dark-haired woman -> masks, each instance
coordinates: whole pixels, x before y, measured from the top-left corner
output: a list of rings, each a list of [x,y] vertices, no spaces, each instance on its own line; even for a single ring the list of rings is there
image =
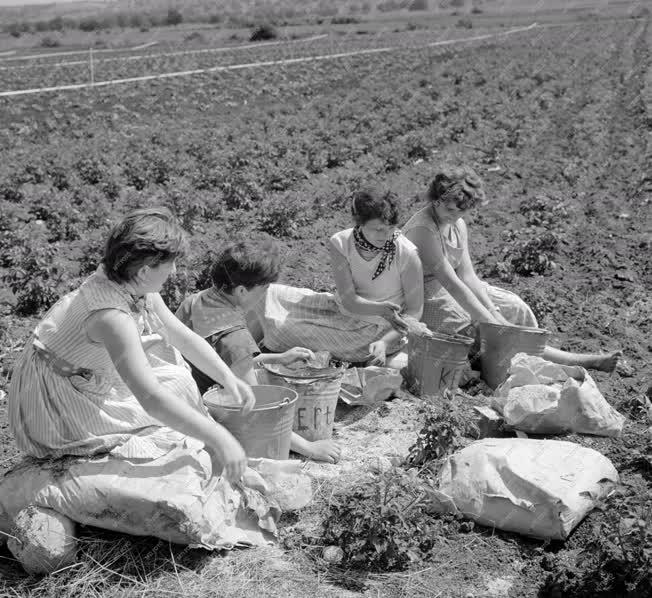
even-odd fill
[[[423,264],[425,297],[422,319],[432,330],[449,334],[460,333],[476,336],[475,322],[486,322],[537,327],[537,320],[528,305],[514,293],[488,284],[480,280],[474,269],[469,252],[468,231],[463,216],[474,207],[485,204],[485,195],[481,178],[470,167],[448,167],[436,174],[427,192],[427,205],[412,216],[402,229],[404,233],[417,247]],[[572,353],[546,346],[544,358],[557,363],[609,371],[615,368],[622,353],[618,351],[606,354],[584,354]]]
[[[182,324],[167,308],[159,294],[162,285],[175,270],[175,260],[184,250],[184,233],[170,212],[164,209],[144,209],[132,212],[113,228],[107,241],[101,266],[75,290],[59,300],[37,326],[13,374],[9,391],[9,423],[19,449],[35,457],[88,456],[104,453],[130,460],[152,460],[163,456],[176,447],[185,446],[189,436],[203,443],[213,459],[214,469],[231,481],[239,480],[246,469],[246,455],[237,440],[207,413],[191,373],[180,352],[231,392],[243,405],[245,410],[252,408],[255,401],[251,388],[233,374],[205,340]]]
[[[266,298],[264,312],[258,315],[265,331],[265,344],[270,350],[281,351],[298,345],[314,350],[328,350],[336,358],[349,361],[393,365],[388,357],[399,352],[404,343],[401,315],[420,319],[423,305],[423,279],[421,263],[415,246],[403,236],[397,228],[398,217],[397,198],[393,193],[372,188],[362,190],[354,195],[351,208],[355,226],[336,233],[330,239],[329,248],[332,272],[338,293],[321,293],[279,285],[271,285]]]

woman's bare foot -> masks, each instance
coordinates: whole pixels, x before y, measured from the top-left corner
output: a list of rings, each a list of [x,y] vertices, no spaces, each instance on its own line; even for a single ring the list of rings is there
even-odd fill
[[[600,371],[604,371],[610,373],[617,369],[624,353],[620,350],[609,353],[596,356],[594,361],[589,367]]]
[[[322,461],[331,463],[335,463],[340,459],[341,453],[341,449],[338,444],[331,440],[317,440],[311,442],[308,457],[313,460],[318,461]]]

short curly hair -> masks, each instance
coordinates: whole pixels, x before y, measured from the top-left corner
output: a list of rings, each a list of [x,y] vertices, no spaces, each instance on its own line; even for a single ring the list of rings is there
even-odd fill
[[[214,287],[225,292],[230,293],[238,286],[242,285],[249,290],[257,286],[264,285],[276,282],[279,278],[281,267],[280,247],[278,243],[272,240],[253,241],[248,240],[228,243],[221,247],[211,269],[211,278]]]
[[[437,173],[428,188],[427,197],[432,204],[453,202],[458,209],[465,210],[487,203],[482,180],[474,170],[467,166],[458,166],[456,167],[444,167]]]
[[[382,189],[375,187],[367,187],[360,190],[353,195],[351,209],[354,220],[357,225],[362,225],[371,220],[378,219],[388,225],[395,226],[398,222],[399,217],[398,200],[396,194],[391,191]]]
[[[107,277],[114,282],[123,283],[132,280],[142,266],[147,265],[154,267],[162,263],[181,257],[185,254],[187,241],[185,232],[169,209],[161,207],[138,209],[129,213],[112,229],[106,242],[102,261]]]

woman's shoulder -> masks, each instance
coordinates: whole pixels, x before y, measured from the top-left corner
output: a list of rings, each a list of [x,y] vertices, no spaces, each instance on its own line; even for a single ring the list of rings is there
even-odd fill
[[[348,250],[350,241],[353,236],[353,228],[349,228],[337,232],[330,237],[330,241],[331,245],[344,255],[348,255],[349,251]]]
[[[105,275],[100,268],[83,282],[79,288],[80,296],[83,300],[88,311],[90,312],[107,309],[114,309],[125,312],[129,314],[136,311],[136,306],[131,299],[128,293],[122,289]]]
[[[398,250],[407,253],[417,253],[418,249],[416,245],[408,238],[402,232],[396,239],[396,243]]]
[[[330,238],[331,241],[338,240],[346,240],[352,236],[354,228],[352,227],[342,230],[341,230],[333,234]]]
[[[467,226],[463,218],[460,217],[455,221],[454,226],[455,228],[462,237],[464,241],[466,239],[468,235],[468,231]]]
[[[431,216],[429,206],[422,208],[413,214],[402,228],[403,232],[407,233],[416,228],[422,227],[431,230],[436,230],[436,225]]]

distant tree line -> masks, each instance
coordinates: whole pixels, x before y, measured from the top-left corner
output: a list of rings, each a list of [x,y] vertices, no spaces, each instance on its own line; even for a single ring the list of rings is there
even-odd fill
[[[315,4],[289,6],[281,4],[269,10],[257,11],[255,15],[225,11],[220,13],[212,13],[209,6],[203,11],[183,12],[177,8],[170,8],[166,11],[114,12],[82,17],[57,17],[46,20],[28,20],[4,24],[1,30],[18,38],[25,33],[52,32],[70,30],[80,30],[86,32],[102,31],[117,28],[134,28],[145,30],[154,27],[178,25],[185,22],[219,24],[224,23],[238,27],[256,27],[262,22],[278,25],[290,24],[293,19],[313,17],[332,18],[335,25],[358,21],[354,15],[366,14],[372,11],[386,12],[406,9],[410,11],[428,10],[434,6],[442,8],[464,6],[467,0],[364,0],[348,2],[343,12],[330,0],[321,0]]]
[[[3,28],[5,32],[17,37],[25,33],[44,32],[70,30],[79,30],[87,32],[106,30],[114,28],[135,28],[146,29],[159,26],[173,26],[181,24],[184,20],[182,12],[175,8],[171,8],[165,13],[131,13],[121,12],[76,18],[62,17],[56,17],[48,20],[15,22],[7,24]],[[222,18],[218,15],[210,15],[208,21],[213,22],[219,22]]]

